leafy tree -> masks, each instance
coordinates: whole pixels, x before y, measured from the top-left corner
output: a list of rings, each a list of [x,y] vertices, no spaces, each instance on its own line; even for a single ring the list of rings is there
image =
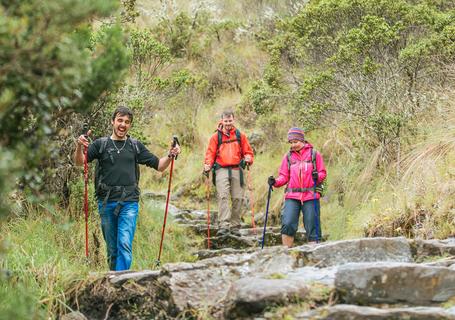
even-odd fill
[[[309,2],[297,15],[279,23],[272,33],[262,35],[264,45],[270,54],[270,61],[285,77],[273,78],[273,86],[270,85],[270,76],[265,72],[262,80],[271,87],[282,88],[278,100],[287,101],[287,108],[297,124],[302,125],[308,130],[344,122],[370,133],[365,136],[365,146],[375,148],[380,146],[384,162],[398,158],[403,133],[412,131],[414,121],[431,107],[426,101],[426,92],[435,84],[442,85],[449,74],[447,66],[454,62],[455,33],[454,6],[451,1],[415,1],[399,0],[395,1],[357,0],[318,0]],[[257,116],[266,117],[276,113],[269,105],[270,99],[252,99]],[[248,95],[252,97],[264,97],[264,85],[254,87]]]
[[[97,0],[88,2],[79,0],[73,1],[66,0],[46,2],[31,0],[33,1],[0,1],[0,148],[8,152],[0,152],[0,163],[4,163],[8,157],[13,157],[23,170],[12,170],[12,165],[1,166],[0,175],[14,175],[7,180],[1,180],[11,188],[15,181],[14,176],[20,173],[22,187],[38,190],[46,186],[43,179],[53,176],[49,169],[51,163],[55,165],[60,156],[58,146],[59,134],[67,135],[71,128],[72,112],[85,112],[119,80],[128,63],[128,55],[123,43],[122,29],[114,24],[104,27],[93,38],[92,21],[98,17],[106,17],[116,9],[116,1]],[[61,122],[66,117],[68,123]],[[7,197],[2,193],[2,200]]]
[[[158,41],[154,39],[151,31],[147,29],[136,29],[131,29],[130,36],[130,42],[129,47],[132,54],[132,66],[135,72],[138,86],[140,86],[143,80],[147,81],[156,76],[171,60],[171,56],[170,49]]]

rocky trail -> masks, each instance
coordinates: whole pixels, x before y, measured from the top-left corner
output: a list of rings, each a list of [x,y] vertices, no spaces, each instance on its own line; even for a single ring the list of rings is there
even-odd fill
[[[267,227],[264,250],[259,247],[263,229],[258,225],[255,232],[251,227],[244,225],[237,236],[232,234],[217,236],[217,229],[211,226],[211,250],[202,249],[207,243],[200,243],[196,254],[199,260],[193,263],[172,263],[163,265],[160,270],[150,270],[122,272],[111,272],[93,281],[86,281],[71,293],[71,308],[77,311],[64,315],[62,319],[263,319],[389,319],[455,319],[455,284],[455,239],[439,240],[410,240],[403,238],[367,238],[339,241],[329,241],[316,244],[305,244],[304,232],[298,231],[296,247],[289,249],[280,246],[279,228]],[[174,222],[203,235],[207,234],[205,211],[173,209]],[[216,221],[216,212],[211,215],[211,222]]]

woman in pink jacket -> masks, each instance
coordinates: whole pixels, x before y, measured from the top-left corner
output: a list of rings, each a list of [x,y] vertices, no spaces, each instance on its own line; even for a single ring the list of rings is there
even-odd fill
[[[292,247],[298,227],[300,211],[303,213],[303,221],[308,242],[313,243],[321,240],[321,233],[319,213],[319,202],[320,194],[316,191],[315,186],[319,185],[326,177],[326,171],[321,154],[315,150],[313,150],[313,146],[305,140],[303,129],[293,127],[288,132],[288,140],[290,144],[290,152],[284,155],[279,171],[279,176],[275,179],[272,175],[268,179],[268,185],[275,187],[280,187],[286,184],[285,195],[285,201],[281,216],[282,228],[281,226],[282,242],[285,246]],[[312,167],[314,162],[317,168]]]

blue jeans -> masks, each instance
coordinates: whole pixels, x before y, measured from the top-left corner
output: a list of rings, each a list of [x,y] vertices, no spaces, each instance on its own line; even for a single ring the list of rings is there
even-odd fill
[[[321,240],[321,229],[319,211],[319,200],[309,200],[302,203],[301,201],[293,199],[286,199],[284,205],[282,212],[281,219],[282,224],[281,229],[281,233],[287,235],[294,237],[298,229],[300,211],[303,211],[303,219],[306,235],[308,241],[314,241]],[[317,207],[317,212],[315,209],[315,204]]]
[[[120,271],[129,269],[132,261],[132,244],[136,227],[137,218],[139,207],[138,202],[132,201],[124,201],[117,216],[113,213],[118,203],[117,201],[108,201],[103,209],[103,201],[98,201],[98,208],[101,218],[101,225],[103,236],[106,241],[108,262],[110,270]]]

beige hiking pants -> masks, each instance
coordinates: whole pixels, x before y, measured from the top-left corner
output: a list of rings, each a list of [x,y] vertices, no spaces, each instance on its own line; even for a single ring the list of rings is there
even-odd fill
[[[244,194],[244,190],[240,184],[240,169],[231,169],[232,174],[231,181],[229,181],[229,168],[219,168],[216,172],[216,186],[218,198],[219,216],[219,221],[220,227],[226,227],[230,226],[236,227],[240,226],[241,218],[241,210]],[[230,204],[232,198],[232,211]]]

